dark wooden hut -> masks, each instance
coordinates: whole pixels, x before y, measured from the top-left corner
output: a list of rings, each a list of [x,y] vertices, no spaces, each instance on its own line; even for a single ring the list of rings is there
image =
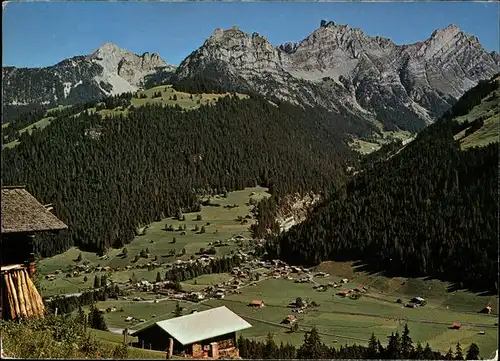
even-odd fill
[[[56,231],[67,229],[66,225],[51,213],[49,209],[37,201],[24,187],[17,186],[15,187],[2,187],[1,206],[1,285],[0,309],[3,319],[13,319],[30,317],[43,316],[45,311],[41,297],[31,278],[35,272],[33,240],[34,235],[39,232]]]

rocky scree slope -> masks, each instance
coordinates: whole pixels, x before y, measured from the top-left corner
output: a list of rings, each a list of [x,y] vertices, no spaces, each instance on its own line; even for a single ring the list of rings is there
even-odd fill
[[[425,41],[407,45],[397,45],[387,38],[367,36],[361,29],[353,29],[348,26],[322,21],[320,27],[299,43],[286,43],[276,47],[258,33],[248,34],[235,27],[227,30],[217,29],[200,48],[191,53],[180,65],[176,72],[176,78],[179,82],[202,75],[234,91],[251,91],[292,103],[323,107],[337,114],[350,115],[372,121],[377,119],[383,123],[385,130],[399,130],[418,131],[445,112],[467,90],[474,86],[481,79],[489,77],[498,72],[499,54],[495,52],[489,53],[480,44],[477,37],[468,35],[453,25],[436,31]]]
[[[42,68],[26,68],[2,67],[3,105],[18,106],[33,104],[43,105],[54,104],[69,104],[96,99],[103,96],[113,95],[136,90],[144,85],[147,78],[153,74],[172,72],[175,68],[168,64],[155,53],[135,54],[107,42],[90,55],[78,56],[64,60],[53,66]]]

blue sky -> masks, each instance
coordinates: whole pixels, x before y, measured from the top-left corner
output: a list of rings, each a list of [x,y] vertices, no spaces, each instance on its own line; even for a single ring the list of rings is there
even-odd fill
[[[353,2],[332,3],[324,2],[240,2],[184,2],[43,2],[11,3],[3,11],[2,39],[3,64],[24,67],[48,66],[75,55],[89,54],[105,42],[112,42],[123,48],[137,53],[156,52],[168,63],[177,64],[204,42],[217,27],[228,28],[234,25],[247,32],[256,31],[267,37],[275,46],[287,41],[299,41],[318,28],[321,19],[361,28],[369,35],[378,35],[390,38],[398,44],[415,42],[426,39],[437,28],[443,28],[449,24],[455,24],[467,33],[476,35],[488,51],[498,50],[499,37],[498,33],[499,3],[461,2],[401,2],[397,3]]]

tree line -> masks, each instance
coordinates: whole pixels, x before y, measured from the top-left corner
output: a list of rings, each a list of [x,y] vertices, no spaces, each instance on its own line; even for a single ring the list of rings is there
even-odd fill
[[[452,360],[478,360],[480,356],[479,347],[474,342],[469,346],[465,354],[460,343],[456,344],[455,350],[450,349],[444,354],[431,348],[428,343],[423,347],[419,341],[414,345],[408,328],[406,324],[401,336],[397,331],[389,336],[388,344],[384,347],[378,339],[372,334],[367,346],[359,345],[342,345],[338,347],[325,345],[322,341],[318,331],[315,327],[305,334],[303,342],[299,347],[286,343],[276,344],[272,334],[268,334],[265,342],[246,339],[240,336],[237,343],[241,357],[245,359],[393,359]]]

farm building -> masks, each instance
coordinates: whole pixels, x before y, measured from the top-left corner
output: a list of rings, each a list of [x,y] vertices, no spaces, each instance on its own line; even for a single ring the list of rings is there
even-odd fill
[[[490,314],[492,312],[492,308],[491,305],[487,305],[487,306],[479,312],[484,313]]]
[[[244,320],[224,306],[158,322],[131,334],[139,338],[139,346],[167,352],[170,359],[173,355],[184,355],[196,358],[210,357],[217,359],[221,357],[239,357],[239,351],[236,345],[236,332],[253,327]]]
[[[258,307],[260,308],[265,306],[264,301],[260,300],[254,300],[249,303],[249,306],[254,307]]]
[[[366,292],[366,290],[364,286],[360,285],[358,285],[354,290],[358,292]]]
[[[2,201],[1,210],[2,214],[1,231],[1,271],[2,275],[1,284],[0,308],[3,319],[15,319],[29,317],[40,317],[44,315],[45,309],[40,295],[31,279],[35,271],[34,262],[34,234],[41,232],[55,232],[68,227],[53,215],[47,207],[41,204],[23,187],[2,187]]]
[[[411,302],[418,304],[421,304],[425,302],[425,299],[421,297],[415,297],[411,299]]]
[[[346,296],[351,293],[351,290],[341,290],[337,293],[339,294],[337,295]]]
[[[461,323],[455,322],[452,324],[452,328],[455,329],[460,329],[461,327]]]
[[[287,315],[287,317],[282,320],[281,323],[282,324],[291,324],[295,322],[297,321],[295,320],[297,320],[295,315]]]

